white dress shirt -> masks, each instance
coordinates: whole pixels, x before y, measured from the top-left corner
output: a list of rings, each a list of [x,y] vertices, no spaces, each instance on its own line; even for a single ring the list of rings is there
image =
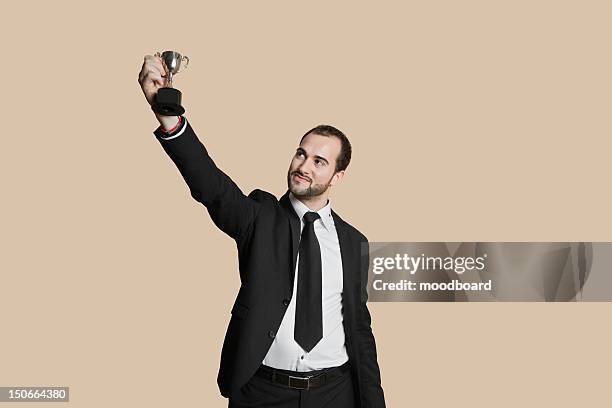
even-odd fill
[[[322,287],[323,337],[310,352],[306,352],[294,339],[294,335],[299,259],[299,252],[296,264],[292,298],[270,348],[263,361],[265,365],[276,368],[301,372],[306,371],[318,370],[323,368],[339,366],[349,360],[346,352],[342,310],[343,270],[337,233],[331,212],[330,201],[327,205],[318,211],[320,218],[314,221],[314,229],[321,249],[322,267]],[[303,217],[306,212],[312,211],[289,192],[289,198],[294,209],[301,221],[301,231],[304,226]]]

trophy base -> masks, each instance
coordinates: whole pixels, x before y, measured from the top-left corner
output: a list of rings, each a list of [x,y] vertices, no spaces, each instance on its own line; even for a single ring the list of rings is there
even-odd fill
[[[180,116],[186,111],[181,105],[182,94],[178,89],[165,87],[159,89],[154,101],[151,107],[153,111],[163,116]]]

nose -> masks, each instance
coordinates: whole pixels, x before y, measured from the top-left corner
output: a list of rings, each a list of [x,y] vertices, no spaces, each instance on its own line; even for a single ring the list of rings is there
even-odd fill
[[[312,164],[311,164],[309,159],[305,160],[298,166],[298,169],[303,175],[308,176],[310,177],[311,173],[311,168]]]

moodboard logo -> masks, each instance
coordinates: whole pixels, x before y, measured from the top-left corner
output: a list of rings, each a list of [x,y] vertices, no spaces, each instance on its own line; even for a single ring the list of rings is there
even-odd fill
[[[362,262],[368,263],[368,301],[608,301],[612,299],[612,243],[563,242],[427,242],[423,243],[373,242],[362,247]]]

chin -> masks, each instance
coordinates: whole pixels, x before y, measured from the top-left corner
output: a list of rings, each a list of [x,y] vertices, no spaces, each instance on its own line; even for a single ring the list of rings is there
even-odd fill
[[[297,197],[302,196],[306,193],[307,193],[308,188],[302,189],[296,188],[296,187],[292,185],[289,189],[292,194]]]
[[[290,192],[294,194],[293,195],[297,197],[301,197],[308,193],[309,187],[302,187],[298,185],[297,186],[294,182],[290,182],[288,186]]]

